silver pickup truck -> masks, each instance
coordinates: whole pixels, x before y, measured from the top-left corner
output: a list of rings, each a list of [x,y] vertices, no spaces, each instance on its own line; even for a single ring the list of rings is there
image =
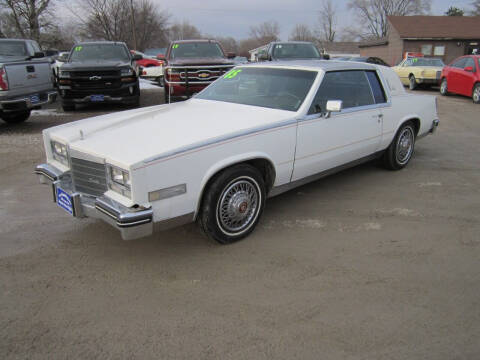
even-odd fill
[[[43,105],[55,101],[57,94],[52,81],[52,73],[50,59],[44,58],[44,54],[37,43],[32,40],[10,39],[0,39],[0,118],[6,122],[11,123],[17,123],[25,121],[29,118],[31,110],[39,108]]]

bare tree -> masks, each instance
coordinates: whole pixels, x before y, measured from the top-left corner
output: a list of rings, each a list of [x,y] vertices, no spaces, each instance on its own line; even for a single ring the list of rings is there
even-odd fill
[[[317,30],[317,35],[321,41],[333,42],[337,33],[336,26],[337,24],[336,7],[333,5],[331,0],[323,0],[322,6],[319,12],[319,27]]]
[[[267,21],[255,26],[250,27],[250,37],[256,39],[257,42],[265,44],[274,41],[278,41],[279,39],[280,28],[278,23],[275,21]]]
[[[473,7],[473,10],[472,10],[468,13],[473,16],[480,16],[480,0],[475,0],[471,2],[471,6]]]
[[[360,23],[365,24],[368,33],[375,38],[382,38],[388,35],[388,25],[387,16],[394,16],[417,15],[426,13],[430,10],[431,4],[431,0],[349,0],[348,7],[354,11],[358,16]]]
[[[181,23],[177,22],[172,25],[168,30],[168,36],[170,41],[182,40],[191,39],[199,39],[203,37],[199,29],[185,20]]]
[[[206,38],[213,39],[217,40],[222,46],[224,50],[228,52],[232,52],[236,54],[238,54],[239,48],[238,42],[232,37],[228,37],[210,36],[205,36]]]
[[[316,39],[315,38],[312,31],[311,30],[307,25],[303,24],[296,24],[289,37],[290,42],[291,41],[313,41]]]
[[[86,18],[81,20],[81,36],[86,39],[116,41],[124,41],[132,48],[144,49],[148,47],[164,45],[168,42],[166,35],[167,31],[167,21],[168,15],[166,12],[157,10],[151,0],[133,0],[134,22],[132,22],[132,15],[131,11],[130,0],[80,0],[87,12]],[[136,42],[135,46],[133,26],[135,26]]]
[[[41,31],[53,27],[49,14],[49,10],[51,10],[51,0],[0,0],[0,5],[5,11],[5,16],[11,19],[10,24],[15,28],[15,32],[20,36],[24,38],[31,38],[41,43]]]

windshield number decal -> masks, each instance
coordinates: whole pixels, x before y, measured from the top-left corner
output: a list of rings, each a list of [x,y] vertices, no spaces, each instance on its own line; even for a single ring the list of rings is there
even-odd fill
[[[84,48],[82,46],[79,46],[75,47],[74,51],[78,51],[77,52],[82,50]]]
[[[174,49],[177,49],[179,46],[179,44],[175,44],[171,47]]]
[[[232,70],[226,74],[224,75],[224,79],[232,79],[236,77],[240,72],[242,72],[241,68],[236,70]]]

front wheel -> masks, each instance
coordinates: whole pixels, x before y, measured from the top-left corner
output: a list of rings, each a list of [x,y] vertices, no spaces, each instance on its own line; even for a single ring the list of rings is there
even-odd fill
[[[474,87],[472,94],[472,98],[474,103],[476,104],[480,104],[480,83],[477,83]]]
[[[203,198],[199,220],[201,226],[206,235],[216,241],[222,244],[227,244],[235,242],[247,236],[253,231],[259,220],[263,211],[265,204],[266,192],[264,180],[260,172],[255,168],[247,164],[242,164],[227,169],[217,175],[209,186]]]
[[[31,110],[20,111],[12,112],[5,113],[0,110],[0,118],[6,122],[11,124],[15,124],[20,123],[25,121],[30,117],[31,111]]]
[[[440,92],[442,96],[447,96],[448,94],[448,83],[446,78],[444,78],[441,83],[440,90]]]
[[[391,170],[399,170],[403,168],[407,165],[411,158],[414,152],[415,139],[416,133],[415,128],[412,122],[407,122],[401,126],[392,142],[385,152],[383,158],[384,163],[385,167]]]
[[[410,90],[414,90],[418,87],[417,86],[416,80],[414,75],[411,75],[409,78],[409,88]]]

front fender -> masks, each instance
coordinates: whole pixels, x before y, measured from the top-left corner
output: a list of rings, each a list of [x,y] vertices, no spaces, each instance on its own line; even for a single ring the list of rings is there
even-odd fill
[[[224,159],[210,166],[204,175],[201,181],[201,189],[198,195],[195,214],[195,219],[199,211],[201,204],[201,200],[203,196],[205,190],[208,183],[213,176],[223,170],[233,165],[256,159],[263,159],[269,161],[276,173],[277,170],[273,161],[271,157],[267,154],[263,152],[250,152],[248,153],[238,154]]]

